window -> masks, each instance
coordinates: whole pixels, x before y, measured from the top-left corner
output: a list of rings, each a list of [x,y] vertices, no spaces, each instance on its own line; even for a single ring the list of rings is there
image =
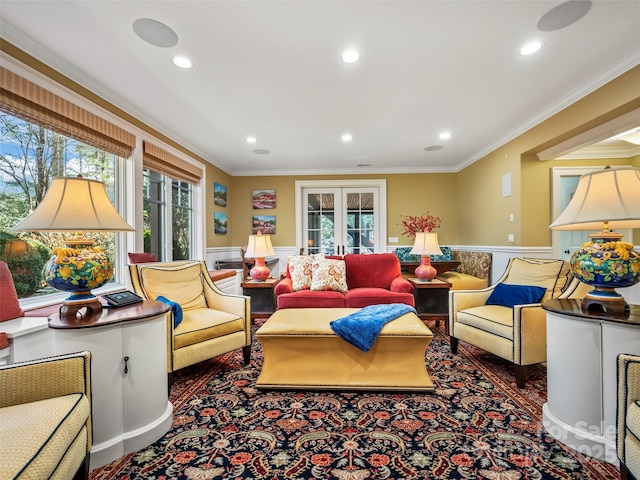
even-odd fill
[[[54,176],[74,176],[80,174],[84,177],[98,180],[105,183],[110,198],[114,203],[120,160],[116,155],[0,111],[0,259],[8,264],[19,296],[24,299],[58,293],[43,281],[42,268],[53,253],[53,249],[64,244],[64,234],[31,232],[15,233],[12,228],[27,216],[40,203]],[[111,259],[115,258],[117,243],[121,236],[111,233],[86,233],[105,249]]]
[[[160,260],[183,260],[193,258],[192,232],[193,228],[193,188],[191,184],[180,180],[173,180],[163,174],[149,169],[144,169],[144,192],[143,208],[144,228],[144,252],[152,253]],[[167,208],[167,198],[171,198],[171,210]],[[172,189],[168,193],[167,188]]]

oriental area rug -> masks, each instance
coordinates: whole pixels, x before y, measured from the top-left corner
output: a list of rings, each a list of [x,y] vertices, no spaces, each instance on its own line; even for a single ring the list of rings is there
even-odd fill
[[[412,479],[535,480],[553,479],[599,480],[620,478],[615,466],[586,457],[567,448],[546,433],[541,422],[541,408],[546,399],[546,371],[544,366],[533,367],[524,390],[515,386],[512,368],[507,362],[460,341],[459,355],[452,355],[448,341],[440,329],[429,324],[435,335],[425,355],[428,371],[436,386],[435,393],[326,392],[318,391],[260,391],[254,388],[263,360],[261,345],[254,338],[251,366],[243,367],[241,351],[236,351],[175,373],[170,399],[174,407],[173,426],[163,438],[147,447],[91,472],[91,480],[174,479],[328,479],[351,480]]]

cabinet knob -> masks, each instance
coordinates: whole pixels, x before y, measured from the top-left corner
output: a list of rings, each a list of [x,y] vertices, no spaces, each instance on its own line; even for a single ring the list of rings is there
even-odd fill
[[[124,374],[127,374],[128,372],[128,366],[129,356],[125,356],[124,359],[124,371],[123,369]]]

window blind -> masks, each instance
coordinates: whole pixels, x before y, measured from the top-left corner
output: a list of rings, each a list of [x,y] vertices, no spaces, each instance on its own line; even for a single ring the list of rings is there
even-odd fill
[[[76,105],[3,67],[0,67],[0,109],[17,117],[127,159],[135,146],[135,135],[104,119]]]
[[[151,143],[143,141],[143,167],[166,175],[176,180],[181,180],[196,185],[200,182],[203,172],[201,168],[190,163]]]

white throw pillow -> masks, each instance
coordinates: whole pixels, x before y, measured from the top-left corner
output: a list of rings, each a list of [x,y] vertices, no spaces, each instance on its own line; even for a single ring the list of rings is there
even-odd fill
[[[335,291],[346,294],[348,290],[346,279],[346,271],[344,260],[318,258],[313,261],[312,268],[313,273],[311,287],[311,291]]]

